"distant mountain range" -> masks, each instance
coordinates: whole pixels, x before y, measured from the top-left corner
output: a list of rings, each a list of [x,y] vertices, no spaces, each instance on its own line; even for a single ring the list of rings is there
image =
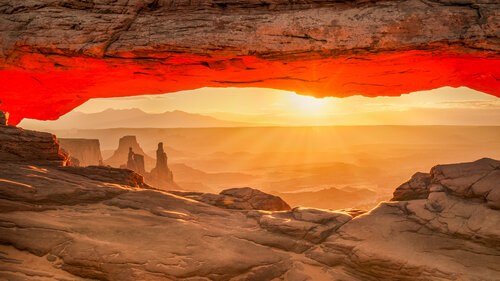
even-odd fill
[[[46,129],[53,130],[76,129],[93,129],[116,128],[190,128],[213,127],[243,127],[258,126],[258,124],[220,120],[216,118],[199,114],[195,114],[177,110],[160,113],[148,113],[136,108],[131,109],[125,109],[121,110],[111,109],[96,113],[71,112],[54,121],[41,121],[28,119],[21,122],[20,126],[29,129],[42,130]]]

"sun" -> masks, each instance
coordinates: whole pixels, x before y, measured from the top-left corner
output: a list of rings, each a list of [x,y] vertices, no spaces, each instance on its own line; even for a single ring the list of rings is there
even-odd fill
[[[294,93],[289,94],[289,103],[292,108],[290,109],[297,111],[297,113],[305,115],[319,115],[324,113],[325,103],[323,99],[317,98],[311,96],[307,96],[301,95]]]

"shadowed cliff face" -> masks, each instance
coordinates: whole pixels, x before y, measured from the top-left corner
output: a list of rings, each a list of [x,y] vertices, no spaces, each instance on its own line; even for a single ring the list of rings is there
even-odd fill
[[[163,93],[205,87],[264,87],[282,89],[315,96],[345,96],[359,94],[369,96],[394,95],[446,86],[465,86],[498,96],[500,85],[500,4],[496,1],[306,1],[298,3],[286,1],[159,1],[155,0],[115,1],[21,1],[1,0],[0,85],[2,109],[11,112],[11,123],[16,124],[23,118],[54,119],[91,98]]]
[[[34,164],[39,164],[57,166],[65,166],[70,164],[69,159],[69,155],[62,151],[56,137],[50,133],[26,130],[8,124],[8,113],[0,112],[0,157],[1,161],[14,162],[24,162],[28,161]]]

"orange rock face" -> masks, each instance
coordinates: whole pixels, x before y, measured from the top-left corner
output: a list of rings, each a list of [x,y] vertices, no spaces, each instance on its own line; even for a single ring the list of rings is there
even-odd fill
[[[62,166],[71,165],[68,155],[60,150],[60,146],[55,136],[49,133],[27,130],[10,125],[6,126],[0,125],[0,160],[8,162],[31,162],[37,164],[56,166]]]
[[[372,96],[389,96],[447,86],[465,86],[500,97],[500,5],[494,1],[462,1],[459,5],[452,1],[320,1],[296,3],[281,0],[261,1],[218,1],[178,2],[137,0],[133,1],[62,1],[18,3],[10,1],[3,7],[0,49],[0,91],[1,109],[11,113],[11,124],[17,124],[22,118],[55,119],[91,98],[165,93],[204,87],[261,87],[282,89],[319,97],[359,95]]]

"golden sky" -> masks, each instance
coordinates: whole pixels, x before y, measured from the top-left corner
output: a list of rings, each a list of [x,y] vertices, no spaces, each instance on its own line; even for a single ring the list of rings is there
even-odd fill
[[[161,113],[167,111],[178,110],[212,116],[220,119],[233,121],[279,125],[383,125],[387,124],[402,125],[424,125],[428,124],[457,125],[500,125],[500,99],[486,94],[463,87],[457,88],[446,87],[438,89],[413,93],[397,97],[382,97],[370,98],[359,96],[344,98],[325,98],[319,99],[279,90],[255,88],[204,88],[161,95],[150,95],[119,98],[95,99],[89,101],[74,110],[86,113],[100,112],[110,108],[119,109],[138,108],[149,113]]]

